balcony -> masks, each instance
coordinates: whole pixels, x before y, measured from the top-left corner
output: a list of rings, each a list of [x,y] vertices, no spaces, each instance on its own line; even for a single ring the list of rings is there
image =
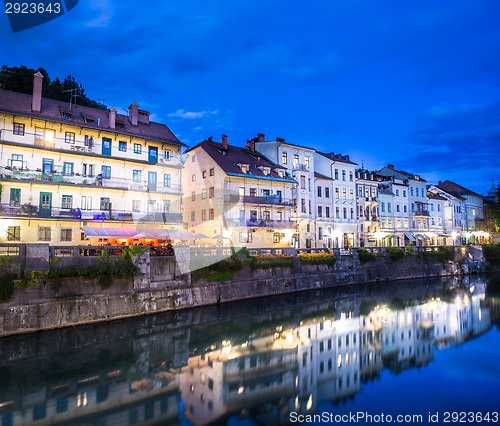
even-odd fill
[[[430,216],[430,214],[428,210],[418,210],[414,212],[412,212],[412,214],[413,216],[418,217],[426,217]]]
[[[253,196],[249,195],[241,196],[234,194],[226,194],[224,197],[224,201],[227,203],[232,203],[236,204],[240,203],[247,204],[252,204],[256,205],[260,204],[267,205],[272,205],[289,206],[293,207],[295,205],[292,200],[288,199],[284,199],[277,195],[259,196]]]
[[[286,229],[290,229],[295,227],[296,223],[290,220],[275,220],[253,219],[226,219],[225,223],[227,227],[252,228],[263,228]]]
[[[67,174],[55,172],[47,174],[43,173],[40,169],[35,170],[30,170],[26,168],[21,169],[8,167],[0,167],[0,180],[12,180],[47,183],[64,184],[80,186],[101,186],[109,188],[145,192],[154,192],[168,194],[181,195],[181,188],[179,184],[171,184],[168,188],[162,185],[143,182],[134,182],[130,179],[120,178],[116,178],[104,179],[101,174],[83,176],[78,173]]]
[[[54,206],[40,210],[39,206],[28,203],[16,206],[3,203],[0,206],[0,217],[11,217],[15,218],[28,217],[37,217],[47,219],[90,221],[115,220],[116,221],[142,222],[177,223],[182,223],[182,216],[180,213],[134,212],[112,209],[111,211],[104,209],[96,210],[65,209]]]
[[[304,164],[294,164],[293,167],[293,171],[307,171],[310,169]]]

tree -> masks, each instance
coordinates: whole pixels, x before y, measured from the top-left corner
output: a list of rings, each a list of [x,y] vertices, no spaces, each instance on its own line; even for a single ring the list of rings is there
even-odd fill
[[[10,67],[3,65],[0,71],[0,88],[23,93],[31,94],[33,90],[33,75],[38,71],[44,75],[42,91],[44,97],[61,101],[70,102],[71,96],[76,94],[76,104],[106,110],[106,105],[91,99],[85,94],[85,88],[73,76],[69,75],[64,78],[62,82],[58,76],[52,82],[47,71],[41,67],[36,70],[23,65],[19,67]],[[75,103],[75,97],[71,100]]]

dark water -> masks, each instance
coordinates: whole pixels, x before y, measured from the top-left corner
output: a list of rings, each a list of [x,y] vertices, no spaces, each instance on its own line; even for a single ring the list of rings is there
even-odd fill
[[[272,425],[311,420],[366,424],[403,421],[407,424],[453,423],[463,421],[471,424],[499,422],[500,400],[498,393],[500,382],[500,278],[476,277],[465,280],[412,281],[372,286],[362,286],[300,294],[166,314],[0,339],[0,426],[21,425],[153,425],[184,424]]]

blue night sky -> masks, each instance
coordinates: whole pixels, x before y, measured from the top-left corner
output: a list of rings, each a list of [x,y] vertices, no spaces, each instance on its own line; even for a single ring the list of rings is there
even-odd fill
[[[499,0],[422,0],[418,2],[383,0],[311,0],[304,2],[273,0],[233,1],[163,0],[139,1],[80,0],[79,4],[65,15],[41,26],[12,34],[6,14],[0,18],[0,64],[46,68],[51,78],[73,75],[86,89],[87,95],[123,112],[134,101],[153,114],[153,119],[167,124],[181,141],[191,146],[211,135],[217,140],[226,133],[231,144],[241,145],[261,131],[268,140],[280,136],[289,142],[350,155],[352,160],[370,169],[377,169],[390,162],[400,169],[419,174],[430,182],[450,179],[483,194],[491,187],[491,179],[499,180],[500,136],[500,7]]]

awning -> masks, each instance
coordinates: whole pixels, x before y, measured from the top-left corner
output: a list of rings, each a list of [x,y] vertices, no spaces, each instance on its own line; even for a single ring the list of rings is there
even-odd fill
[[[421,234],[415,234],[415,238],[419,239],[420,240],[424,240],[428,238],[428,237],[425,236]]]
[[[117,238],[131,238],[138,233],[137,229],[133,228],[111,228],[89,227],[82,227],[83,232],[85,233],[87,237],[110,238],[108,237]]]
[[[412,242],[415,242],[415,239],[412,234],[408,233],[406,233],[404,234],[407,239]]]

